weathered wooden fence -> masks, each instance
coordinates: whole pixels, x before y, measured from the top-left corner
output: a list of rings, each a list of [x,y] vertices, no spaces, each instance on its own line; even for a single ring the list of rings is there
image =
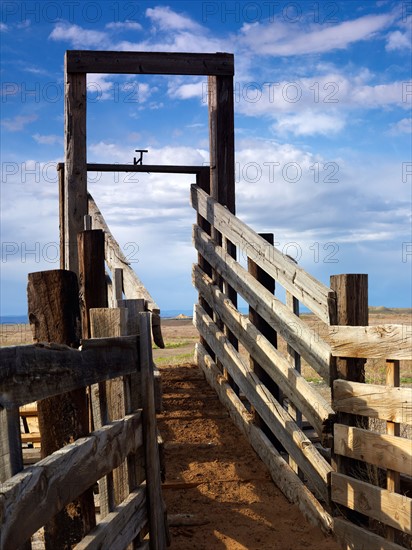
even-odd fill
[[[1,521],[0,548],[6,550],[13,548],[30,547],[30,537],[64,507],[99,481],[100,485],[100,522],[75,546],[76,550],[98,548],[125,548],[132,542],[143,548],[164,548],[166,544],[166,525],[162,498],[155,413],[150,326],[150,314],[142,312],[139,316],[139,336],[88,339],[83,341],[81,350],[55,345],[36,345],[4,348],[0,351],[1,365],[0,375],[1,461],[0,515]],[[95,406],[101,413],[94,415],[95,429],[89,436],[79,439],[55,452],[34,465],[22,470],[21,444],[18,408],[30,402],[42,400],[89,386],[100,389]],[[127,385],[126,414],[117,420],[108,421],[104,414],[109,406],[104,392],[105,382],[115,379]],[[126,492],[118,503],[115,499],[115,487],[107,481],[122,464],[126,467]],[[143,539],[149,530],[149,541]]]
[[[193,240],[199,255],[199,263],[193,267],[193,282],[199,292],[199,302],[194,311],[194,322],[202,338],[196,349],[196,361],[228,409],[232,418],[267,466],[275,482],[289,499],[297,504],[308,518],[326,531],[333,531],[348,548],[366,550],[401,547],[344,519],[339,519],[338,503],[357,510],[363,504],[371,509],[370,517],[406,532],[410,531],[410,499],[391,486],[384,490],[370,486],[369,497],[362,498],[362,482],[347,479],[339,470],[338,453],[349,453],[347,440],[352,440],[354,430],[361,429],[363,446],[356,457],[377,464],[370,458],[385,438],[389,437],[380,454],[389,453],[381,465],[392,479],[392,469],[410,474],[411,443],[406,439],[392,436],[376,436],[366,428],[347,428],[342,423],[341,410],[354,411],[340,408],[339,392],[347,383],[364,388],[364,357],[374,356],[345,351],[333,354],[328,337],[322,338],[299,317],[299,301],[336,334],[351,327],[334,326],[339,324],[368,325],[367,280],[365,276],[335,276],[331,278],[331,288],[326,287],[267,242],[267,235],[260,236],[195,184],[191,189],[191,202],[198,214],[198,223],[193,230]],[[335,397],[334,406],[303,378],[300,372],[300,360],[305,360],[331,387]],[[230,299],[228,287],[239,294],[250,306],[249,318],[241,314]],[[242,267],[228,250],[227,242],[235,245],[248,260],[248,269]],[[405,350],[411,347],[411,334],[403,330],[402,352],[388,353],[388,357],[407,357]],[[280,284],[286,290],[286,304],[274,296],[274,284]],[[402,394],[399,403],[405,416],[405,400],[412,398],[410,390],[398,389]],[[356,327],[358,336],[364,330],[369,335],[374,327]],[[286,352],[277,345],[279,336],[287,343]],[[387,351],[397,347],[386,338]],[[394,423],[398,417],[380,416]],[[386,504],[376,505],[390,495]],[[388,403],[392,403],[390,390],[387,394]],[[368,408],[363,414],[375,416]],[[240,344],[248,354],[238,351]],[[353,499],[356,489],[360,494]]]

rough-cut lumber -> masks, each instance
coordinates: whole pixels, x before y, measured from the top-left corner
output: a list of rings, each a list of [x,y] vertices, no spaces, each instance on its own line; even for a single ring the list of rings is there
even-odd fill
[[[333,531],[336,538],[341,543],[344,550],[405,550],[403,546],[402,547],[395,543],[388,541],[376,534],[371,532],[348,521],[340,518],[335,518],[333,521]]]
[[[175,75],[234,75],[234,55],[229,53],[190,53],[120,51],[106,51],[70,50],[66,53],[66,64],[68,73],[98,73],[121,74],[152,74]]]
[[[335,424],[334,429],[334,449],[335,453],[351,458],[364,461],[382,468],[387,468],[410,475],[412,472],[412,442],[408,439],[387,434],[378,434],[361,428],[351,427],[340,424]]]
[[[3,482],[23,469],[23,462],[20,432],[20,420],[18,407],[14,407],[9,409],[0,408],[0,482]]]
[[[202,272],[198,266],[193,266],[193,283],[200,293],[218,314],[247,350],[259,363],[268,375],[271,376],[291,402],[295,403],[316,430],[321,437],[322,433],[331,431],[331,423],[334,416],[334,411],[327,402],[297,371],[290,366],[287,360],[254,326],[251,322],[238,311],[206,274]]]
[[[233,347],[225,336],[200,306],[196,305],[194,311],[194,324],[233,378],[235,382],[284,448],[295,460],[311,481],[316,489],[317,493],[327,500],[328,490],[328,480],[331,469],[329,465],[302,431],[296,425],[290,416],[260,382],[248,364]]]
[[[54,270],[28,274],[28,302],[29,318],[35,341],[51,342],[63,345],[78,345],[78,333],[80,314],[77,275],[72,271]],[[60,395],[47,398],[38,402],[37,406],[39,426],[41,437],[41,457],[44,458],[66,445],[89,434],[89,416],[86,389],[83,387]],[[86,533],[93,529],[96,523],[93,490],[89,488],[44,525],[45,549],[50,550],[79,542]]]
[[[334,410],[349,413],[401,423],[412,424],[412,388],[402,387],[392,387],[380,385],[367,384],[342,380],[335,380],[333,386],[334,397],[333,400],[333,406]]]
[[[326,533],[331,532],[332,519],[319,502],[292,470],[269,440],[257,426],[253,424],[252,417],[221,373],[213,360],[202,345],[196,343],[195,360],[203,371],[208,382],[218,395],[220,400],[229,412],[234,423],[247,439],[267,467],[273,480],[290,502],[296,504],[311,524],[317,525]]]
[[[143,430],[147,487],[147,497],[149,508],[150,550],[165,550],[167,543],[167,532],[165,513],[165,508],[162,495],[159,453],[156,423],[153,376],[153,363],[150,333],[151,322],[150,313],[140,313],[140,360],[142,379]]]
[[[2,519],[0,548],[17,548],[63,507],[123,461],[129,453],[134,452],[142,445],[141,411],[123,419],[112,423],[65,447],[16,475],[1,486],[0,494],[0,517]],[[109,447],[112,452],[106,452]]]
[[[128,309],[121,307],[109,308],[104,307],[100,308],[92,308],[90,311],[91,324],[92,328],[91,333],[92,338],[104,338],[111,337],[126,336],[128,319]]]
[[[275,328],[278,332],[309,364],[313,368],[328,382],[329,379],[330,347],[313,334],[306,323],[294,314],[279,300],[267,290],[237,262],[219,246],[215,245],[204,231],[195,225],[193,238],[196,248],[205,258],[224,278],[269,324]]]
[[[144,164],[140,165],[128,164],[97,164],[87,163],[87,172],[126,172],[159,173],[195,174],[198,174],[205,171],[209,173],[209,166],[183,165],[154,165]],[[62,162],[58,165],[64,164]]]
[[[304,304],[323,321],[329,324],[335,314],[335,293],[306,272],[274,247],[268,246],[267,242],[249,227],[195,185],[191,185],[191,192],[192,206],[210,223],[231,241],[268,273]]]
[[[92,308],[103,308],[107,307],[107,295],[105,271],[105,240],[103,231],[99,229],[81,231],[77,236],[79,263],[79,277],[80,299],[82,318],[82,337],[85,339],[91,337],[90,324],[90,317],[89,310]]]
[[[64,206],[63,210],[64,220],[64,226],[59,229],[64,232],[64,246],[65,268],[78,273],[78,262],[77,235],[84,227],[84,216],[88,213],[87,204],[87,174],[86,165],[87,161],[86,142],[86,74],[81,74],[68,71],[67,63],[68,59],[66,54],[65,59],[65,118],[64,123],[65,131],[64,135],[65,157],[64,182]]]
[[[80,543],[75,546],[73,550],[112,550],[115,548],[126,548],[129,543],[133,541],[147,522],[145,486],[131,492],[125,500],[112,512],[102,519],[94,530],[82,539]]]
[[[135,372],[137,361],[137,336],[112,339],[105,339],[101,342],[84,341],[82,351],[69,349],[51,349],[37,345],[21,346],[17,347],[0,349],[0,406],[10,408],[63,393],[101,381]]]
[[[412,531],[411,527],[412,521],[412,499],[403,495],[391,492],[387,490],[336,472],[332,472],[331,477],[331,496],[333,501],[346,507],[359,512],[385,524],[410,534]]]
[[[124,292],[127,298],[131,299],[138,298],[145,298],[145,308],[153,313],[152,320],[152,328],[154,341],[158,347],[164,348],[164,343],[161,331],[160,320],[160,310],[150,294],[131,267],[123,253],[119,245],[113,236],[96,204],[90,194],[88,196],[89,212],[93,219],[93,226],[103,230],[105,235],[105,258],[110,270],[113,272],[115,268],[123,268],[123,282]]]
[[[333,355],[340,357],[354,357],[359,358],[382,359],[412,360],[412,325],[384,324],[383,325],[367,326],[333,326],[329,327],[329,336]]]

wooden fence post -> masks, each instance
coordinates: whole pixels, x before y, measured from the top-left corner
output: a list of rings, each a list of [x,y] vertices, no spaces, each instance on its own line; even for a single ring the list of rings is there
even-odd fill
[[[38,342],[52,342],[77,347],[80,339],[80,317],[77,276],[73,272],[61,270],[32,273],[28,275],[28,297],[29,319],[33,332],[34,340]],[[88,408],[85,388],[64,394],[38,402],[39,425],[41,436],[41,452],[44,457],[77,439],[88,434]],[[67,506],[45,526],[45,544],[47,549],[65,548],[80,541],[95,525],[95,516],[93,490],[89,490]]]
[[[330,288],[336,292],[337,307],[336,324],[348,326],[368,326],[368,274],[342,274],[330,276]],[[353,358],[332,358],[331,363],[330,381],[333,400],[333,380],[340,379],[365,383],[365,359]],[[364,463],[339,455],[335,455],[332,448],[332,464],[336,471],[357,478],[365,469]],[[338,412],[336,422],[350,426],[367,427],[368,419],[364,417],[346,413]],[[347,512],[348,518],[356,522],[364,523],[368,521],[364,515],[348,510]]]

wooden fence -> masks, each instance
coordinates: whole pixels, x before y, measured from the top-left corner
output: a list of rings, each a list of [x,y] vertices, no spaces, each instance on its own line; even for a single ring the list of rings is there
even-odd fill
[[[0,548],[6,550],[12,548],[30,548],[30,537],[64,507],[99,481],[100,487],[100,522],[74,547],[78,550],[97,548],[126,548],[132,541],[144,548],[166,548],[166,525],[162,498],[155,413],[150,327],[150,314],[142,312],[139,316],[139,336],[85,339],[80,350],[56,345],[34,345],[0,349],[1,368],[0,375],[1,464],[0,515],[1,521]],[[76,440],[35,464],[19,472],[22,464],[18,408],[30,402],[38,401],[88,386],[95,388],[98,398],[95,407],[101,414],[94,415],[95,429],[89,436]],[[126,414],[117,420],[105,422],[104,411],[109,406],[103,390],[105,382],[115,379],[127,385]],[[126,467],[126,490],[120,502],[116,503],[113,494],[113,470]],[[149,540],[143,538],[149,529]]]
[[[193,267],[193,282],[199,293],[199,302],[194,311],[194,322],[202,338],[196,349],[196,361],[228,409],[232,418],[267,466],[275,482],[289,499],[297,504],[308,518],[327,532],[334,531],[347,548],[367,550],[374,548],[402,548],[396,544],[370,532],[361,536],[354,523],[339,517],[338,504],[356,509],[363,505],[381,511],[368,513],[370,517],[407,532],[410,528],[410,499],[389,489],[370,489],[370,499],[352,498],[362,482],[349,481],[338,469],[338,453],[346,454],[357,430],[356,441],[360,437],[363,443],[356,457],[377,464],[370,458],[383,443],[389,457],[379,466],[392,471],[410,473],[410,441],[396,435],[376,436],[365,427],[361,428],[349,427],[342,424],[340,392],[350,383],[365,389],[363,364],[362,345],[370,350],[364,340],[377,335],[373,327],[342,327],[337,324],[367,324],[367,281],[365,276],[336,276],[331,278],[331,289],[322,284],[267,242],[267,235],[260,236],[199,187],[194,184],[191,189],[191,202],[198,214],[198,223],[193,230],[193,242],[199,254],[199,263]],[[379,330],[388,333],[384,339],[388,357],[405,359],[411,346],[411,335],[406,340],[404,327],[401,347],[398,328],[385,326]],[[301,360],[305,360],[331,388],[335,398],[333,405],[302,377],[300,372]],[[299,301],[322,322],[330,327],[331,335],[324,338],[312,330],[299,316]],[[342,334],[341,330],[357,330],[356,346],[348,347],[355,337],[345,338],[345,353],[337,346],[333,355],[330,340],[332,334]],[[240,313],[230,298],[229,289],[233,289],[249,304],[250,312],[248,318]],[[399,408],[405,414],[406,399],[411,399],[411,391],[397,388]],[[242,266],[233,256],[233,244],[248,258],[248,269]],[[285,303],[274,296],[274,285],[280,284],[286,291]],[[389,390],[385,396],[386,408],[392,413],[396,407],[392,400],[393,394]],[[378,416],[395,423],[400,418],[391,416]],[[383,506],[375,506],[390,493],[391,497]],[[356,414],[374,415],[369,408]],[[278,345],[280,336],[288,346]],[[350,413],[355,402],[349,400]],[[247,353],[238,350],[240,345]],[[336,357],[353,358],[343,360]]]

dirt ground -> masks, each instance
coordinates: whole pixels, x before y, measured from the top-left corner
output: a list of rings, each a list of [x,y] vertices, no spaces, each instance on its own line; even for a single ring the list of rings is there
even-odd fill
[[[324,536],[320,530],[308,524],[296,506],[290,504],[273,483],[265,467],[248,443],[232,423],[226,411],[198,368],[189,362],[182,365],[159,365],[162,376],[164,411],[158,418],[158,426],[165,443],[166,465],[166,481],[164,485],[164,494],[171,522],[172,550],[246,550],[339,550],[336,541]],[[198,339],[189,322],[179,320],[163,323],[163,333],[166,340],[177,339],[187,346],[187,340]],[[155,350],[155,355],[165,357],[170,352],[176,353],[177,349]]]

